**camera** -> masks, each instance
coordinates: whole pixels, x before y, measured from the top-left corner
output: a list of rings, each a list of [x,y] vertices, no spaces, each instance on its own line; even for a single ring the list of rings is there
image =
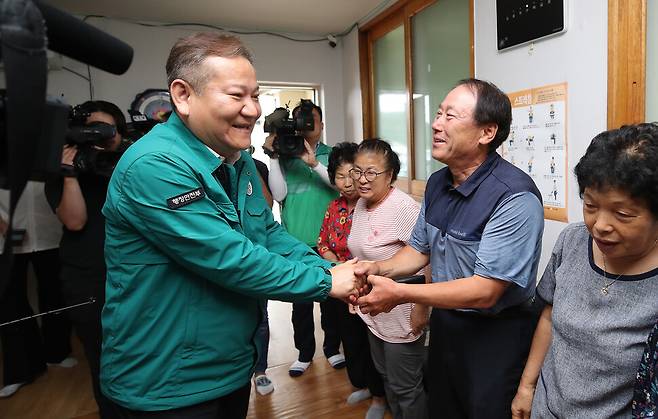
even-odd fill
[[[116,150],[106,150],[110,145],[117,133],[117,128],[113,125],[102,122],[94,122],[87,124],[86,121],[91,113],[82,104],[71,109],[69,117],[69,125],[65,139],[68,145],[77,146],[78,150],[73,162],[73,170],[77,173],[93,173],[101,176],[110,177],[121,155],[131,143],[123,141]],[[63,165],[62,170],[65,175],[72,169]]]
[[[273,143],[274,150],[279,156],[284,158],[297,157],[303,154],[305,150],[304,141],[304,137],[299,133],[305,131],[310,131],[314,129],[314,118],[312,113],[314,106],[313,102],[307,99],[302,99],[297,111],[290,119],[290,110],[286,107],[280,107],[270,114],[265,117],[264,127],[264,131],[270,133],[276,133],[277,137]]]

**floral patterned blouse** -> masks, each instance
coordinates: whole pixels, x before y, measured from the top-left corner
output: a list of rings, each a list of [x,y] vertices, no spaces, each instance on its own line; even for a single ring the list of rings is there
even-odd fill
[[[352,220],[352,212],[348,212],[348,204],[345,198],[342,196],[330,202],[324,217],[317,242],[318,253],[323,256],[326,252],[330,251],[334,253],[341,262],[351,259],[351,255],[347,246],[347,239],[351,230]]]
[[[640,366],[637,373],[633,400],[632,403],[632,418],[651,418],[658,417],[657,404],[658,406],[658,323],[656,323],[648,339],[646,347],[641,360]]]

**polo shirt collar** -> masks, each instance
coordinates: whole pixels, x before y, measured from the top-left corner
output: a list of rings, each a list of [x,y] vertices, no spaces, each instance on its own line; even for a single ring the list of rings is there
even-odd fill
[[[446,172],[445,181],[448,188],[461,194],[462,196],[467,197],[473,193],[478,187],[491,173],[496,166],[501,157],[496,151],[489,153],[485,161],[460,185],[456,189],[452,185],[453,179],[452,174],[449,169]]]

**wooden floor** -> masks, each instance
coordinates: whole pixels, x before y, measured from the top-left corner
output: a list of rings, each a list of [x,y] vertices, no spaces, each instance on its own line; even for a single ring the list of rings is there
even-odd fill
[[[322,333],[319,323],[319,306],[315,304],[315,318],[317,347],[314,361],[309,369],[303,376],[294,379],[288,376],[288,365],[296,359],[297,353],[294,347],[290,320],[291,304],[271,301],[269,307],[271,336],[268,363],[270,367],[267,372],[275,387],[275,391],[267,396],[260,396],[252,387],[248,418],[340,419],[364,419],[370,401],[365,401],[355,406],[347,406],[345,400],[352,390],[345,371],[331,368],[322,353]],[[7,399],[0,399],[0,419],[99,419],[91,388],[88,367],[78,343],[73,352],[80,362],[76,367],[68,369],[52,367],[34,382],[22,388],[13,396]]]

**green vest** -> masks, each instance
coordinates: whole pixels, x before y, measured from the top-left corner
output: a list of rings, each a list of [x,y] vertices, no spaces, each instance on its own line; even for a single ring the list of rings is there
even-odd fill
[[[326,184],[317,173],[299,158],[282,159],[280,164],[283,169],[287,187],[287,194],[282,207],[282,223],[288,232],[294,237],[312,247],[317,246],[317,241],[322,222],[329,203],[338,197],[338,192]],[[324,165],[328,166],[328,157],[332,148],[319,142],[316,152],[316,159]]]

